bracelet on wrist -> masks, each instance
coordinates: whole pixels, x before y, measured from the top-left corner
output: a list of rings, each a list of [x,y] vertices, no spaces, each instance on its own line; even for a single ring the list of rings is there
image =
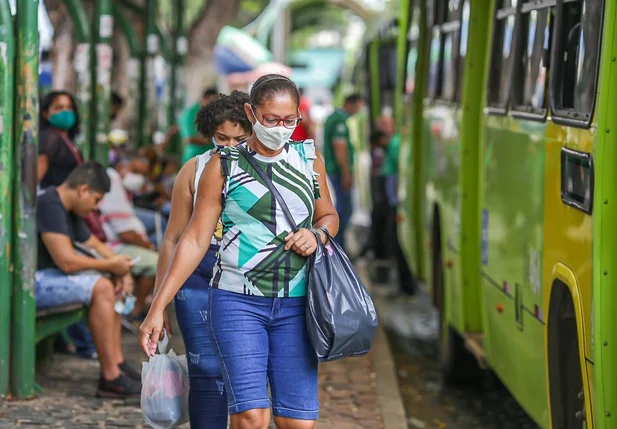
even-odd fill
[[[321,241],[324,246],[328,244],[329,242],[328,234],[323,230],[328,230],[324,227],[314,227],[310,229],[312,230],[311,231],[316,234],[321,238],[322,237]]]

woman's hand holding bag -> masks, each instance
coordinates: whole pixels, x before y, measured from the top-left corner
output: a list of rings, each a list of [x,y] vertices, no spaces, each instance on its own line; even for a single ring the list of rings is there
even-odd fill
[[[298,228],[284,200],[270,179],[243,147],[237,146],[240,152],[263,180],[282,210],[293,231],[288,237],[289,241],[294,240],[291,246],[287,244],[286,249],[300,246],[300,252],[304,246],[305,256],[309,255],[306,318],[308,332],[319,361],[323,362],[364,355],[370,351],[372,341],[376,333],[378,322],[376,311],[373,302],[348,257],[339,245],[334,242],[326,228],[318,227],[330,240],[326,247],[319,237],[320,233]],[[304,231],[310,231],[316,240],[316,249],[306,248],[303,244],[309,245],[309,240],[304,241]]]
[[[309,260],[308,275],[306,321],[309,335],[320,362],[332,361],[348,357],[359,356],[369,353],[378,325],[377,314],[372,300],[365,288],[347,255],[333,239],[325,228],[320,228],[330,240],[327,246],[318,239],[318,246],[314,255]]]

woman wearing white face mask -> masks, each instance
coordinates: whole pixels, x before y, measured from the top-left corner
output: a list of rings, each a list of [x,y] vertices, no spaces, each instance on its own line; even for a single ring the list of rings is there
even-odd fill
[[[128,171],[122,180],[123,185],[130,193],[136,194],[142,192],[146,182],[145,175],[135,173]]]
[[[311,429],[320,412],[317,394],[317,359],[307,334],[305,323],[305,306],[307,259],[317,248],[317,238],[310,228],[324,227],[333,235],[338,231],[338,217],[330,199],[323,160],[316,154],[313,141],[291,142],[289,138],[300,120],[298,109],[299,97],[297,87],[288,78],[278,75],[267,75],[257,80],[244,110],[252,123],[254,132],[247,141],[235,147],[227,147],[209,161],[202,175],[193,215],[177,246],[170,267],[154,300],[149,314],[140,330],[140,340],[146,354],[153,355],[163,324],[163,310],[197,266],[207,251],[218,220],[222,215],[223,237],[209,293],[209,305],[205,317],[211,339],[220,360],[228,399],[232,428],[266,429],[270,423],[270,403],[277,427],[296,429]],[[264,172],[284,199],[299,230],[294,234],[278,203],[256,169]],[[326,241],[326,235],[318,231],[320,239]],[[272,401],[267,394],[269,381]],[[248,161],[250,157],[256,163],[255,167]]]
[[[150,193],[144,193],[149,184],[146,177],[149,165],[148,159],[142,156],[132,154],[124,157],[118,164],[116,168],[122,179],[123,186],[133,199],[134,210],[135,214],[143,224],[146,229],[148,237],[151,243],[154,243],[156,248],[160,247],[161,242],[167,226],[167,219],[155,210],[148,208],[152,197]]]

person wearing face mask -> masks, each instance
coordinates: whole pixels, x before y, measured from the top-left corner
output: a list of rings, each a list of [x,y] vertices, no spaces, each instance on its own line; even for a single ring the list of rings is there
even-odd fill
[[[313,428],[319,412],[317,372],[317,358],[306,331],[305,314],[308,257],[316,251],[318,239],[326,243],[327,235],[316,228],[324,227],[334,236],[338,229],[338,216],[331,201],[323,162],[316,152],[313,141],[294,142],[289,139],[301,119],[299,112],[299,95],[296,85],[286,76],[271,74],[257,80],[251,90],[249,102],[243,108],[253,127],[253,134],[244,142],[234,147],[228,146],[212,156],[202,172],[192,215],[177,245],[165,276],[156,276],[162,279],[147,317],[140,329],[141,345],[147,355],[153,355],[164,324],[164,310],[209,251],[220,218],[223,225],[222,238],[209,290],[207,316],[204,320],[223,372],[232,429],[246,428],[259,429],[269,427],[271,405],[277,427],[295,429]],[[262,169],[282,195],[299,230],[295,234],[256,168]],[[251,157],[257,165],[253,167],[248,161]],[[273,397],[270,402],[268,384]]]
[[[107,173],[110,180],[110,189],[100,203],[99,207],[101,224],[106,237],[106,243],[116,254],[125,255],[135,261],[131,269],[131,273],[136,278],[135,299],[135,304],[127,318],[129,322],[140,323],[143,318],[146,298],[150,293],[154,286],[158,256],[155,246],[148,236],[147,230],[143,223],[136,215],[135,209],[125,188],[124,181],[119,172],[112,168],[108,168]]]
[[[162,237],[165,232],[167,225],[167,220],[155,210],[156,206],[153,202],[157,194],[150,192],[146,192],[149,184],[146,177],[149,169],[149,160],[143,156],[130,154],[126,156],[117,164],[116,169],[134,207],[134,213],[145,226],[149,240],[158,248],[162,241]]]
[[[190,384],[189,397],[189,415],[192,429],[227,429],[227,398],[224,392],[222,375],[218,359],[208,336],[206,324],[202,317],[203,310],[208,307],[208,289],[222,236],[222,225],[219,221],[207,253],[198,266],[175,296],[175,306],[177,319],[187,352]],[[215,149],[196,156],[184,164],[177,176],[173,188],[172,203],[168,226],[161,249],[157,271],[155,293],[161,284],[173,253],[190,219],[199,186],[201,176],[207,163],[214,153],[227,146],[234,146],[246,140],[251,133],[251,124],[244,111],[244,104],[248,102],[248,94],[234,90],[231,95],[219,95],[207,105],[202,107],[197,114],[196,125],[200,134],[215,145]],[[170,333],[171,327],[167,313],[165,312],[165,329]]]
[[[80,120],[75,101],[72,95],[65,91],[52,91],[41,100],[40,111],[39,150],[37,169],[38,180],[41,190],[51,186],[58,186],[63,183],[75,167],[83,162],[83,154],[75,145],[74,141],[80,130]]]

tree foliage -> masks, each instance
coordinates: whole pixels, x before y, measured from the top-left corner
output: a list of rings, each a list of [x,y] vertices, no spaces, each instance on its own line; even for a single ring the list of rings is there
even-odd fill
[[[270,0],[241,0],[236,16],[231,24],[237,27],[242,27],[246,25],[256,18],[267,5]],[[206,7],[208,0],[185,0],[184,23],[185,29],[190,28],[194,25],[196,20],[201,16],[200,12]],[[173,10],[173,1],[159,1],[159,12],[162,20],[166,25],[171,26]]]

